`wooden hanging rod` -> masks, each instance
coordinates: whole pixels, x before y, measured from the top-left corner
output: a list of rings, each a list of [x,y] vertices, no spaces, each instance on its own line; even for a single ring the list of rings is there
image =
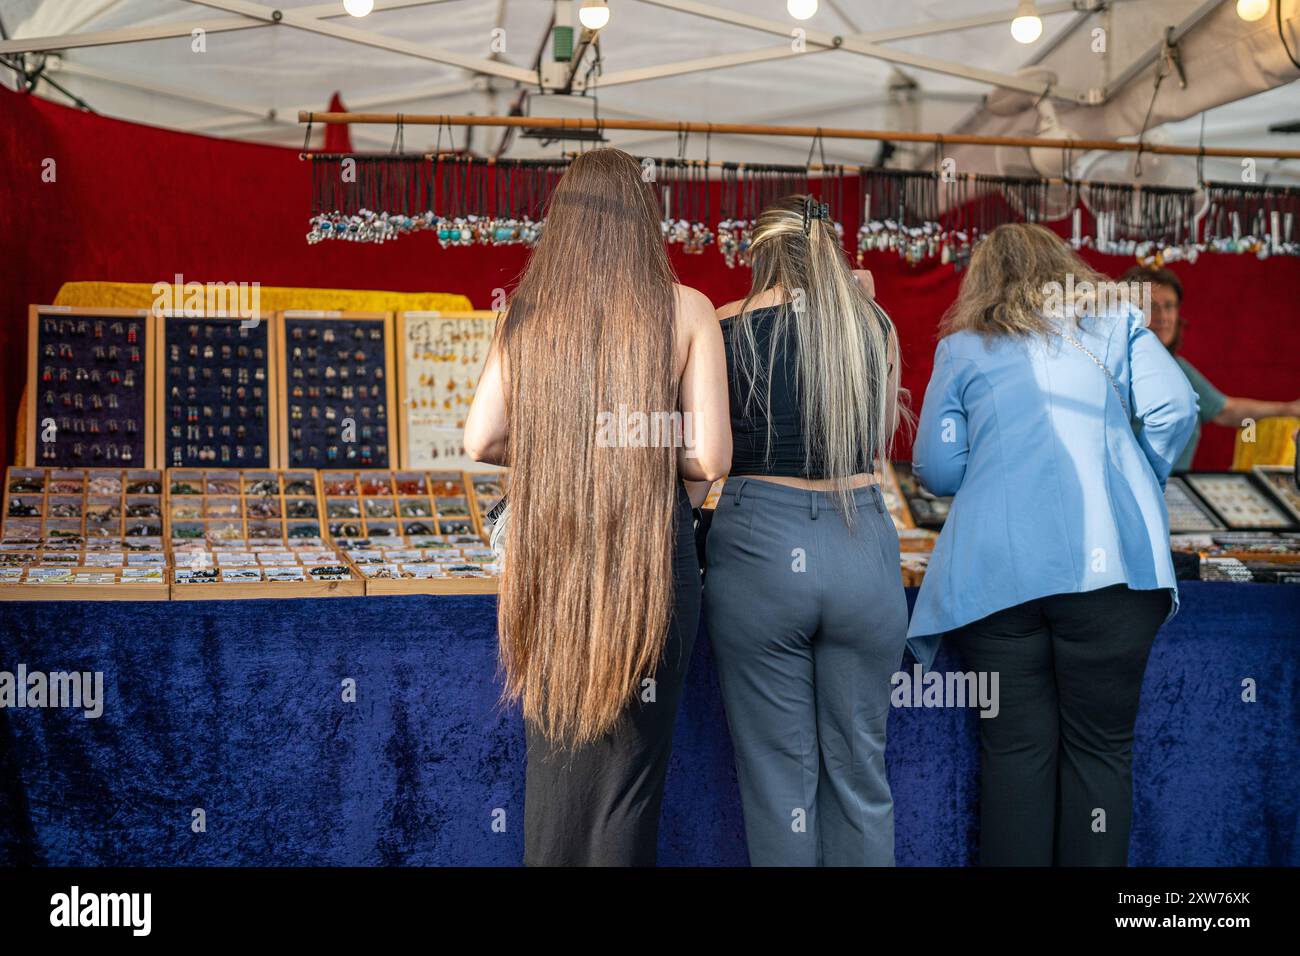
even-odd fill
[[[406,125],[510,127],[558,131],[561,140],[565,131],[596,130],[616,130],[729,135],[769,136],[925,143],[947,145],[1003,146],[1033,148],[1052,148],[1082,152],[1095,151],[1130,152],[1197,157],[1273,159],[1300,160],[1300,150],[1259,150],[1244,148],[1203,147],[1104,140],[1042,139],[1024,136],[988,136],[969,134],[941,134],[917,132],[746,124],[543,117],[401,114],[299,111],[299,123],[391,125]]]
[[[826,164],[790,165],[679,159],[686,166],[715,168],[732,166],[739,172],[750,170],[771,171],[775,168],[793,173],[837,173],[849,178],[857,177],[866,172],[892,173],[913,176],[938,175],[937,171],[919,169],[895,169],[854,164]],[[1068,179],[1051,177],[1002,175],[969,172],[954,174],[954,181],[973,184],[982,178],[993,181],[1023,180],[1029,184],[1086,188],[1128,186],[1138,193],[1151,190],[1171,192],[1191,193],[1203,187],[1231,187],[1237,184],[1211,181],[1200,183],[1198,187],[1147,186],[1140,182],[1129,183],[1112,180]],[[515,160],[502,160],[492,157],[467,157],[463,153],[438,153],[402,154],[397,158],[447,162],[475,161],[490,166]],[[331,160],[362,157],[383,160],[395,158],[391,153],[300,153],[299,160]],[[579,152],[562,152],[560,161],[569,161],[578,156]],[[523,160],[544,165],[548,160]],[[1296,187],[1274,187],[1275,190],[1290,190]],[[660,157],[661,161],[676,159],[671,157]]]

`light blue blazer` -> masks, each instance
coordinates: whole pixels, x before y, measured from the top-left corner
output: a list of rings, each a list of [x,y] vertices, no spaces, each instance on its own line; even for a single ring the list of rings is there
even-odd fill
[[[909,627],[909,647],[924,666],[930,668],[942,634],[1009,607],[1054,594],[1083,592],[1118,584],[1139,590],[1166,588],[1172,592],[1171,617],[1178,607],[1163,484],[1197,423],[1197,398],[1175,361],[1147,326],[1140,310],[1125,308],[1084,320],[1084,328],[1060,323],[1109,370],[1130,411],[1126,416],[1115,387],[1095,361],[1060,336],[984,338],[968,331],[954,334],[939,342],[914,445],[914,474],[932,494],[956,497],[930,560]]]

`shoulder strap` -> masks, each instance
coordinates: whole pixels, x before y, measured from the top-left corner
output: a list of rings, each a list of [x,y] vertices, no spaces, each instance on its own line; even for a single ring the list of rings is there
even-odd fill
[[[1084,354],[1105,374],[1123,409],[1126,417],[1131,417],[1129,413],[1128,404],[1111,372],[1102,361],[1081,343],[1068,334],[1058,330],[1052,330],[1058,335],[1064,339]]]

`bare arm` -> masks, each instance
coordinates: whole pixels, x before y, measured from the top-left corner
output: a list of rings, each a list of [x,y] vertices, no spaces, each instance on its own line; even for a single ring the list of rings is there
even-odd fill
[[[500,339],[494,339],[478,384],[466,422],[464,433],[464,446],[467,454],[476,461],[497,465],[508,465],[506,448],[508,433],[507,410],[503,364],[498,346]]]
[[[711,482],[723,476],[730,467],[732,452],[726,361],[721,329],[710,301],[696,290],[678,286],[677,295],[678,313],[677,328],[688,343],[688,352],[679,387],[679,409],[683,414],[686,443],[678,451],[678,471],[683,480]]]
[[[1288,402],[1260,400],[1230,395],[1219,414],[1211,420],[1214,424],[1241,429],[1243,420],[1273,417],[1300,417],[1300,399]]]

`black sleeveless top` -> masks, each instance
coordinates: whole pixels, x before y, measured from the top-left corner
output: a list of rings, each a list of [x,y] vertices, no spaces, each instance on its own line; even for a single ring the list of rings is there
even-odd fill
[[[753,399],[749,400],[751,385],[738,371],[733,344],[733,325],[738,316],[721,320],[727,361],[731,428],[733,441],[732,475],[763,475],[817,479],[826,477],[822,450],[814,445],[809,465],[805,467],[803,410],[799,401],[797,386],[798,347],[792,335],[786,334],[776,355],[770,377],[770,455],[768,445],[768,420],[763,417],[763,400],[769,378],[765,364],[769,357],[774,321],[783,306],[769,306],[750,311],[756,347],[758,384],[753,390]],[[870,473],[873,469],[864,452],[857,473]]]

